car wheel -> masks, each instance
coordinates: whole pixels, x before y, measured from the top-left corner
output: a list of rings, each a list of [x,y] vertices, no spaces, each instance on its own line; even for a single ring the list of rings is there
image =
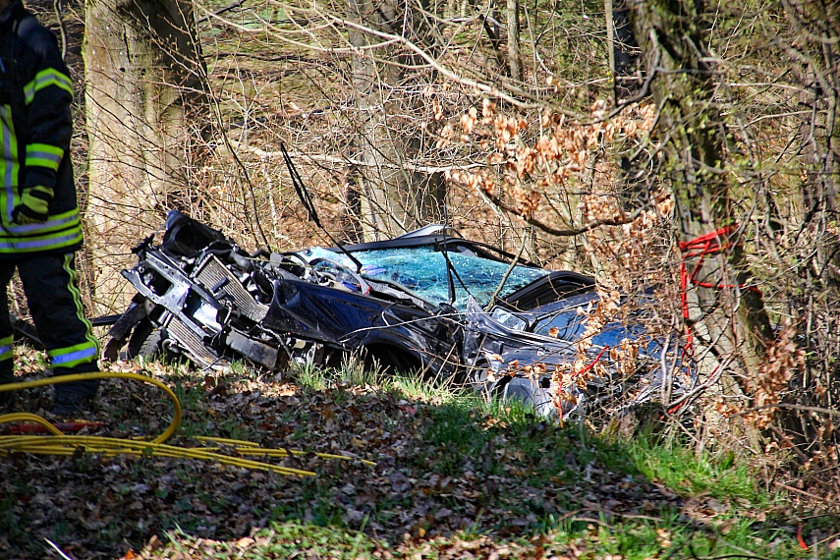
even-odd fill
[[[163,342],[164,336],[160,329],[147,319],[144,319],[137,324],[129,340],[127,355],[128,359],[133,359],[139,357],[150,359],[164,355],[163,346]]]
[[[556,411],[551,393],[545,388],[541,387],[537,380],[525,377],[513,377],[505,385],[501,394],[503,400],[508,401],[519,401],[525,406],[533,409],[539,416],[546,417],[550,417],[556,415]]]

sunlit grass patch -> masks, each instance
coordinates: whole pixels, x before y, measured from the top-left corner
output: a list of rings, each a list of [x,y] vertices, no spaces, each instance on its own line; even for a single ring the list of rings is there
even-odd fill
[[[490,557],[657,558],[730,557],[737,555],[772,558],[810,557],[797,541],[796,524],[780,513],[780,496],[764,491],[750,466],[694,454],[679,441],[663,442],[648,436],[622,440],[594,435],[584,422],[562,426],[537,416],[533,409],[516,402],[487,401],[471,391],[448,383],[433,383],[421,374],[390,375],[348,362],[337,368],[297,367],[277,380],[239,365],[226,373],[211,373],[158,364],[145,364],[151,374],[168,381],[184,406],[184,420],[172,443],[187,446],[201,445],[196,435],[244,440],[269,448],[302,450],[308,454],[288,460],[288,466],[314,470],[318,476],[300,480],[200,462],[153,457],[108,459],[86,454],[77,459],[18,459],[1,462],[4,494],[0,500],[0,523],[22,557],[44,557],[44,548],[15,527],[25,526],[63,546],[70,541],[125,552],[127,542],[140,557],[283,558],[300,551],[333,558]],[[157,434],[168,420],[172,408],[154,387],[112,382],[102,392],[100,408],[108,429],[130,436]],[[94,504],[101,519],[92,533],[89,522],[71,515],[80,504]],[[802,525],[806,538],[827,538],[829,522],[823,519]],[[353,461],[327,461],[309,452],[347,454]],[[820,559],[835,554],[821,545]]]

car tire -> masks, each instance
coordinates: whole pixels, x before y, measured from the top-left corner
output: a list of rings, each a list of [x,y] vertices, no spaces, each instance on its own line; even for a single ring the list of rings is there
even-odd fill
[[[160,329],[146,318],[138,323],[131,335],[127,350],[127,355],[128,359],[134,359],[140,357],[147,359],[151,359],[164,355],[163,346],[164,335]]]
[[[533,408],[538,415],[544,417],[550,417],[556,414],[551,395],[545,388],[540,387],[539,383],[532,379],[524,377],[513,377],[505,385],[501,394],[502,400],[509,401],[519,401],[525,406]]]

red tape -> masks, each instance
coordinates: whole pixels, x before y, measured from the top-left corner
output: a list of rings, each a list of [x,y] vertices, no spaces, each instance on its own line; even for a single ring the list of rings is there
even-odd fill
[[[726,238],[738,229],[738,225],[730,225],[700,236],[688,241],[681,241],[677,244],[683,254],[680,266],[680,278],[681,300],[683,315],[686,322],[686,331],[687,341],[685,347],[686,354],[692,356],[692,335],[688,325],[689,311],[687,299],[688,283],[701,287],[719,289],[746,289],[761,294],[760,290],[754,286],[724,284],[720,283],[716,284],[698,281],[696,277],[702,266],[706,256],[718,253],[729,247],[728,238],[723,245],[720,240]],[[691,273],[689,275],[686,264],[686,259],[699,257]]]

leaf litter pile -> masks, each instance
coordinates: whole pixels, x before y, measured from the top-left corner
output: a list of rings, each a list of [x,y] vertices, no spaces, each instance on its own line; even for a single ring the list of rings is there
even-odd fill
[[[634,523],[641,542],[655,544],[643,557],[664,558],[675,537],[657,524],[662,517],[684,518],[687,506],[715,517],[715,508],[730,507],[712,499],[685,501],[677,494],[639,474],[618,449],[596,452],[593,441],[578,428],[552,426],[521,410],[494,410],[472,396],[396,389],[326,377],[319,388],[293,379],[261,378],[247,371],[216,377],[185,369],[120,361],[112,370],[141,372],[158,377],[176,391],[184,409],[183,423],[169,443],[182,447],[201,447],[200,436],[250,441],[265,448],[308,452],[283,458],[247,457],[318,473],[315,477],[286,476],[203,461],[149,456],[101,456],[81,452],[61,457],[14,453],[0,461],[0,558],[48,558],[52,543],[71,558],[201,557],[236,553],[236,557],[284,558],[305,547],[309,558],[347,557],[494,558],[530,556],[535,558],[622,557],[602,554],[614,523]],[[102,423],[81,433],[126,438],[155,437],[169,425],[173,407],[154,386],[111,379],[103,383],[97,409],[85,419]],[[49,415],[49,388],[29,390],[18,396],[16,410]],[[329,460],[314,456],[315,452],[349,456],[350,460]],[[232,445],[219,442],[220,452],[237,455]],[[572,537],[558,539],[550,536],[560,528]]]

